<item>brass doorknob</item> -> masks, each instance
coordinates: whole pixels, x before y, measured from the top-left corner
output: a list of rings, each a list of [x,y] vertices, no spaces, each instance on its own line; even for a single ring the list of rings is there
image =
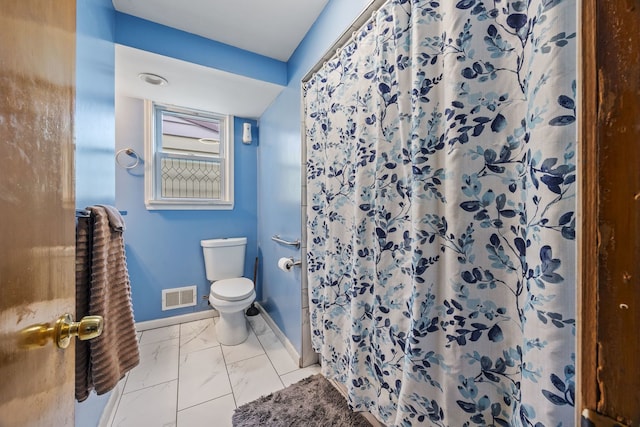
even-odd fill
[[[18,345],[24,349],[33,349],[45,346],[52,339],[58,347],[64,349],[68,347],[73,336],[77,336],[81,340],[88,340],[100,336],[103,330],[103,326],[104,322],[102,316],[87,316],[82,318],[80,322],[73,322],[73,317],[69,314],[64,314],[58,318],[53,325],[45,323],[32,325],[20,331]]]
[[[54,327],[54,339],[58,347],[63,349],[68,347],[73,336],[77,336],[81,340],[88,340],[100,336],[103,330],[104,321],[102,316],[86,316],[81,319],[80,322],[74,322],[72,316],[67,313],[59,317]]]

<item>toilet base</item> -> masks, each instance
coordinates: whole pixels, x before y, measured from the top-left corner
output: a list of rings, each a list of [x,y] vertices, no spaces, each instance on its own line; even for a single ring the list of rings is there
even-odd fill
[[[239,344],[243,342],[247,339],[249,333],[248,324],[244,311],[255,301],[255,291],[252,291],[250,295],[246,298],[238,301],[229,301],[216,298],[211,292],[209,296],[209,302],[211,306],[218,311],[219,317],[216,323],[216,332],[218,341],[224,345],[230,346]]]
[[[220,316],[216,323],[216,332],[218,341],[222,344],[228,346],[237,345],[245,341],[248,337],[249,332],[246,318],[243,310],[231,313],[225,313],[219,312]]]

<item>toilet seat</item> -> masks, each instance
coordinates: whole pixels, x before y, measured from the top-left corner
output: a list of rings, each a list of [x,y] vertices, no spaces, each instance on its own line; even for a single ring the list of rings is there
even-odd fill
[[[220,280],[213,283],[210,289],[211,295],[221,300],[232,301],[240,301],[250,296],[253,291],[253,283],[250,279],[241,277],[242,278],[233,278]]]

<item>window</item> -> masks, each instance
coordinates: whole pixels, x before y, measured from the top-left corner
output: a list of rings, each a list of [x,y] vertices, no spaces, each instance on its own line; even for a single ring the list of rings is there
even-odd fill
[[[233,118],[229,116],[154,103],[150,101],[145,101],[145,158],[147,162],[145,166],[145,203],[148,210],[233,209]]]

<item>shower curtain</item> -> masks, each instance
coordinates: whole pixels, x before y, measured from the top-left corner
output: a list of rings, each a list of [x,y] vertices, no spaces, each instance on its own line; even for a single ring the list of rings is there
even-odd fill
[[[496,0],[424,1],[390,0],[329,60],[303,84],[307,187],[307,267],[313,348],[321,355],[323,374],[346,385],[351,407],[369,411],[389,426],[570,426],[574,424],[575,366],[576,80],[576,6],[574,0]]]

